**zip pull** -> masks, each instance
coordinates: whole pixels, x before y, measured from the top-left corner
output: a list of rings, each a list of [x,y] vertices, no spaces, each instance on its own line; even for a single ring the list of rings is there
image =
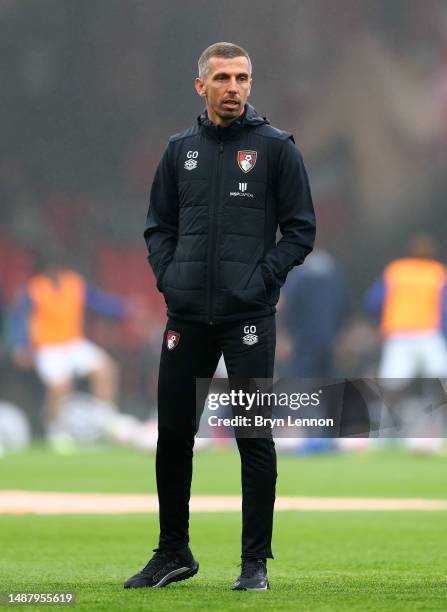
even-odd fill
[[[219,153],[223,153],[223,144],[221,141],[219,144]]]

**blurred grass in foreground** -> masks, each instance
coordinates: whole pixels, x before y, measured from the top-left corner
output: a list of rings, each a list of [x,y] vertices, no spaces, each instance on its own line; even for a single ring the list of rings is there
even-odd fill
[[[420,497],[430,499],[447,499],[447,457],[416,455],[397,450],[360,453],[314,455],[305,457],[285,455],[278,455],[278,495],[317,496],[389,497]],[[155,493],[154,455],[123,447],[99,447],[95,450],[84,450],[72,456],[61,456],[53,454],[43,445],[36,444],[24,452],[4,456],[0,461],[0,489],[16,489],[40,491],[150,493]],[[240,463],[237,451],[234,447],[224,449],[210,449],[197,452],[194,463],[193,494],[238,494],[240,490]]]

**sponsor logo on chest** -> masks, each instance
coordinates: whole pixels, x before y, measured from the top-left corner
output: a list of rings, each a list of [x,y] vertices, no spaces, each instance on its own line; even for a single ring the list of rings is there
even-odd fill
[[[238,185],[238,191],[231,191],[230,193],[230,197],[247,197],[252,198],[254,197],[253,193],[247,191],[248,185],[248,183],[244,182],[239,182]]]

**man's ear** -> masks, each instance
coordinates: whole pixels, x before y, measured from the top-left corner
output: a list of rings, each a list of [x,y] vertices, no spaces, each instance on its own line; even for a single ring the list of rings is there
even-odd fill
[[[205,86],[202,80],[198,77],[196,77],[195,82],[195,87],[198,94],[198,95],[202,96],[202,97],[206,95],[206,91]]]

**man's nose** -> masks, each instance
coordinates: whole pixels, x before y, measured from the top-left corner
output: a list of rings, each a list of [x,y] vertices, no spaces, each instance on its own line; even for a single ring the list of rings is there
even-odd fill
[[[237,81],[236,77],[232,77],[229,82],[228,87],[227,89],[228,93],[237,93],[238,89],[237,85]]]

